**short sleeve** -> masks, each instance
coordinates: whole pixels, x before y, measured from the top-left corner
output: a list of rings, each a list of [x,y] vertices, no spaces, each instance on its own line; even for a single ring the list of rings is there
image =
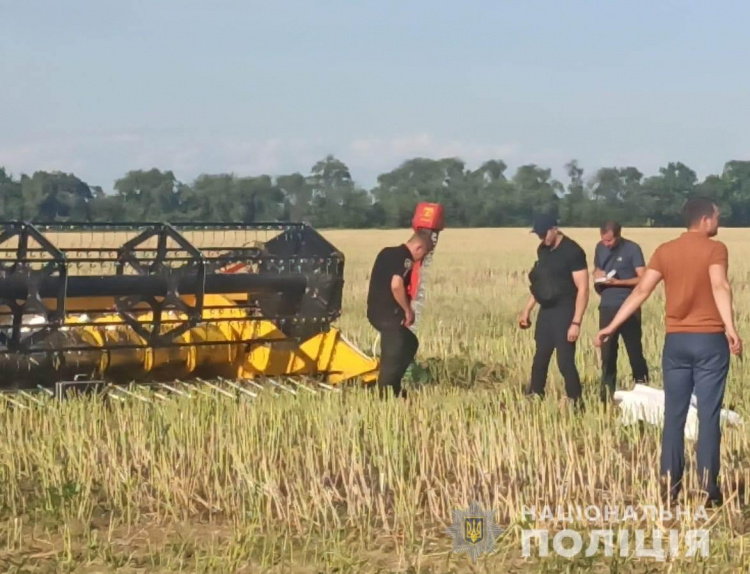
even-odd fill
[[[645,266],[645,261],[643,253],[641,248],[638,244],[633,244],[632,262],[634,267],[636,268]]]
[[[595,267],[601,269],[602,259],[601,255],[602,251],[600,247],[601,247],[601,244],[597,244],[594,254],[594,260],[593,262]]]
[[[570,267],[572,272],[575,272],[587,269],[587,260],[585,251],[582,248],[578,247],[576,249],[572,250],[570,258]]]
[[[395,250],[389,251],[384,260],[384,264],[383,265],[385,273],[390,277],[397,275],[401,275],[403,267],[403,261]]]
[[[373,268],[373,273],[382,275],[383,276],[391,276],[395,268],[395,259],[391,250],[385,248],[377,255]]]
[[[650,259],[647,267],[659,273],[663,276],[664,274],[664,270],[662,258],[662,252],[661,248],[657,248],[653,254]]]
[[[711,253],[709,259],[709,265],[720,264],[724,265],[725,267],[728,266],[728,250],[725,244],[721,242],[716,241],[712,248]]]

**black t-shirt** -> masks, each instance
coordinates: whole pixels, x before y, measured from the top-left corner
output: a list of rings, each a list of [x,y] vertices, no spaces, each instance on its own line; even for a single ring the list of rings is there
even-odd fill
[[[574,301],[577,295],[577,288],[572,276],[573,272],[587,269],[587,260],[585,251],[573,240],[564,235],[559,245],[554,249],[541,243],[537,250],[537,257],[557,273],[561,280],[562,301],[568,302]]]
[[[394,297],[391,288],[391,283],[393,276],[398,275],[403,277],[405,286],[407,290],[410,283],[413,258],[408,248],[403,244],[399,246],[385,248],[377,255],[371,274],[367,304],[367,318],[374,326],[391,325],[399,325],[405,316],[403,310]]]

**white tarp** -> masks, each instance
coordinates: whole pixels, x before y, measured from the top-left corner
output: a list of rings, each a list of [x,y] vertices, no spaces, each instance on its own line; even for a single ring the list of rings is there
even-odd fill
[[[619,390],[614,393],[614,399],[622,413],[622,421],[626,424],[633,424],[640,420],[659,426],[663,425],[664,411],[664,390],[640,384],[636,384],[632,390],[628,391]],[[685,437],[690,440],[696,440],[698,431],[697,402],[695,395],[692,395],[685,428]],[[721,409],[721,422],[733,426],[738,426],[744,424],[743,420],[736,412],[726,409]]]

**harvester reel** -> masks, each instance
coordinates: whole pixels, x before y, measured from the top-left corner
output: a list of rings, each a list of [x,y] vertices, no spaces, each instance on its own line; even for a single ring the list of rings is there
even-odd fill
[[[116,309],[122,318],[139,336],[148,341],[151,346],[168,346],[172,340],[199,324],[202,315],[205,289],[206,266],[203,254],[186,240],[169,224],[163,223],[148,228],[136,237],[125,243],[118,251],[116,270],[117,276],[124,276],[131,268],[137,275],[163,278],[165,285],[165,296],[157,296],[141,292],[135,295],[117,296],[114,299]],[[190,277],[197,283],[195,301],[192,305],[180,298],[180,280]],[[149,264],[147,258],[138,256],[138,249],[145,249],[145,245],[153,237],[157,237],[156,255]],[[182,313],[186,318],[181,321],[171,321],[178,323],[175,327],[163,329],[162,320],[163,314],[170,311]],[[154,319],[151,328],[145,327],[135,314],[143,311],[142,303],[146,304]],[[183,257],[168,261],[168,243],[171,239],[185,253]],[[182,265],[169,265],[176,262]]]
[[[6,226],[0,236],[0,251],[10,251],[14,253],[14,257],[8,261],[0,260],[0,282],[5,289],[0,290],[0,307],[7,307],[12,326],[8,335],[7,320],[0,319],[0,336],[0,349],[4,347],[11,352],[27,350],[45,338],[62,323],[65,311],[65,300],[64,293],[57,294],[54,308],[48,306],[41,296],[42,284],[45,279],[56,277],[62,283],[66,282],[67,272],[64,254],[51,243],[30,224],[17,222]],[[29,323],[23,320],[29,317],[44,317],[45,326],[24,336],[24,325]],[[37,263],[36,268],[28,257],[28,253],[35,243],[40,247],[36,248],[49,258]],[[17,246],[7,245],[15,240]]]
[[[152,403],[175,397],[205,396],[218,400],[251,400],[268,393],[335,392],[340,384],[358,380],[369,384],[378,378],[379,360],[360,351],[333,324],[341,315],[345,256],[308,225],[300,223],[177,223],[48,223],[0,222],[0,396],[19,408],[30,408],[69,394],[94,391],[118,401],[132,399]],[[442,209],[436,204],[419,204],[413,223],[414,229],[434,230],[434,241],[442,225]],[[419,266],[415,266],[411,297],[422,302],[424,287]]]
[[[275,390],[296,388],[281,381],[290,377],[332,387],[342,382],[358,379],[369,382],[377,377],[378,361],[357,350],[332,324],[341,314],[344,256],[311,227],[299,223],[203,224],[136,223],[132,224],[36,224],[12,222],[0,225],[0,390],[39,391],[56,396],[56,385],[83,373],[87,379],[112,383],[167,384],[179,392],[175,378],[189,385],[204,380],[195,391],[228,398],[226,394],[248,397],[233,386],[244,387],[238,381],[273,381]],[[146,401],[142,391],[118,387],[117,396],[135,393]],[[162,388],[157,398],[176,394]]]

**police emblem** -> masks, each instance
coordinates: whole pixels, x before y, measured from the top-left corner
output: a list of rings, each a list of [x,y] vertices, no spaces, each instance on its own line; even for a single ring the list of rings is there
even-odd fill
[[[453,510],[453,523],[447,532],[453,538],[454,546],[454,552],[459,553],[463,552],[468,554],[475,563],[480,553],[488,553],[493,552],[495,541],[504,530],[495,524],[492,511],[484,511],[475,500],[466,511]]]

